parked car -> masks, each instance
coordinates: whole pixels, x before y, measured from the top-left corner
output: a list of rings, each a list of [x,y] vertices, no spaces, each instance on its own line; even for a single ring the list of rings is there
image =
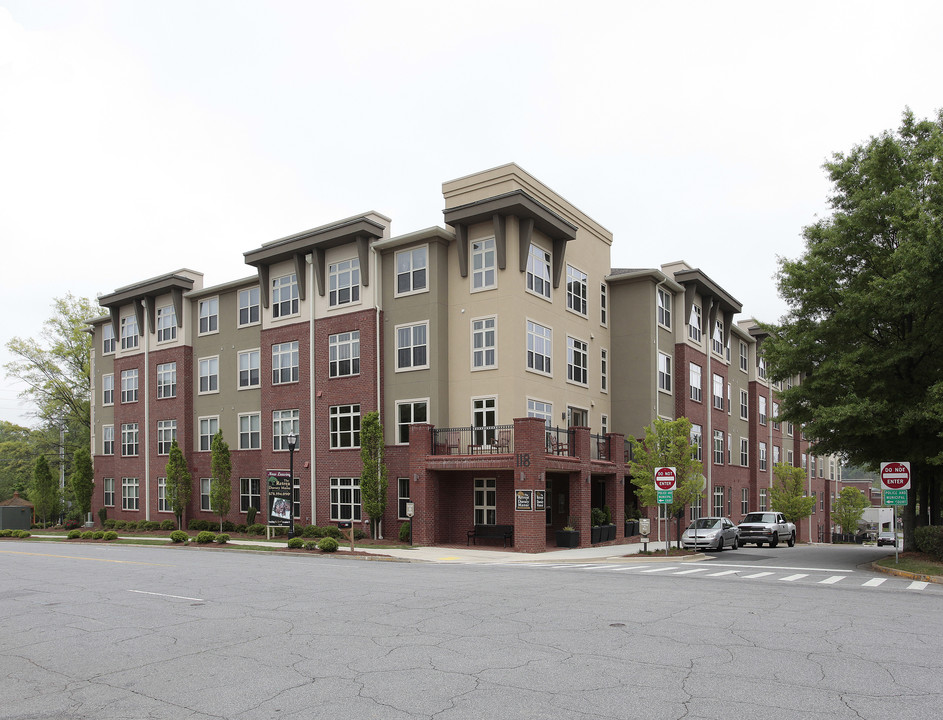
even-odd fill
[[[736,550],[739,544],[737,527],[726,517],[705,517],[694,520],[682,535],[682,546],[686,549],[712,549],[720,551],[727,547]]]
[[[794,547],[796,536],[796,529],[794,524],[786,521],[782,513],[776,512],[752,512],[747,514],[739,525],[739,544],[755,543],[759,548],[764,542],[775,548],[780,541],[785,541],[789,547]]]
[[[895,532],[880,532],[877,539],[877,543],[878,547],[886,545],[895,546],[897,543],[897,537]]]

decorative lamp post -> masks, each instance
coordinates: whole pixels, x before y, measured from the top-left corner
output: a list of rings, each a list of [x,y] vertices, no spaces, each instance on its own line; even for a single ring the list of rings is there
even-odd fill
[[[294,537],[294,482],[293,457],[297,441],[297,435],[292,431],[286,438],[289,451],[290,479],[290,518],[288,536],[289,540]]]

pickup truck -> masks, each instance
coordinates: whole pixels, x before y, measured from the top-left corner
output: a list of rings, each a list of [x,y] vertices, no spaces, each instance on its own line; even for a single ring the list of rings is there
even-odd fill
[[[796,529],[794,524],[786,521],[782,513],[774,512],[752,512],[747,514],[739,525],[739,544],[744,545],[751,543],[756,543],[757,547],[761,547],[765,541],[771,547],[776,547],[780,541],[785,541],[789,547],[794,547],[796,536]]]

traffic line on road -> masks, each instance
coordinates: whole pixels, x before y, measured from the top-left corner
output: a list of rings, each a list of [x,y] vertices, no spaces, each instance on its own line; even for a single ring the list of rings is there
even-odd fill
[[[662,572],[670,570],[674,570],[677,569],[677,566],[668,566],[666,567],[662,567],[647,569],[641,572],[647,573],[651,573]]]
[[[779,579],[783,581],[789,582],[798,580],[803,578],[808,577],[808,574],[795,574]]]
[[[771,572],[759,572],[761,573],[756,573],[749,575],[742,576],[746,579],[751,579],[764,577],[774,574]]]
[[[12,551],[2,550],[0,553],[18,555],[26,555],[30,556],[59,558],[75,560],[87,560],[97,562],[102,562],[120,564],[173,567],[173,565],[166,563],[159,563],[98,558],[47,553]]]
[[[921,590],[927,587],[929,584],[928,582],[920,581],[914,581],[908,585],[906,589],[911,590]]]
[[[152,592],[139,590],[129,589],[129,592],[170,598],[177,599],[189,600],[194,601],[205,602],[205,600],[200,598],[195,598],[183,596],[179,596],[162,593]]]
[[[834,584],[843,580],[846,576],[831,576],[829,577],[817,582],[820,584]]]
[[[875,587],[879,586],[885,582],[887,578],[874,578],[862,584],[863,586],[870,587]]]
[[[674,573],[676,575],[684,575],[698,573],[702,572],[706,572],[709,568],[696,568],[692,569],[684,570]]]
[[[705,577],[716,577],[729,575],[736,574],[740,571],[736,570],[725,570],[727,571],[722,571],[715,573],[713,573]]]

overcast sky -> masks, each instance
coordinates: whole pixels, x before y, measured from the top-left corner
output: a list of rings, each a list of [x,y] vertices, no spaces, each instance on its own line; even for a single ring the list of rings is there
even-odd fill
[[[775,321],[786,311],[773,285],[778,259],[802,253],[801,229],[827,211],[828,184],[821,166],[828,157],[898,125],[905,106],[928,118],[943,106],[943,2],[737,2],[379,1],[316,2],[0,0],[0,242],[4,252],[2,345],[13,337],[38,337],[54,298],[70,293],[90,297],[183,266],[204,272],[206,286],[252,275],[241,254],[271,240],[371,209],[392,217],[394,235],[443,224],[441,182],[513,160],[614,233],[613,267],[656,267],[681,258],[706,273],[743,304],[743,316]],[[6,379],[0,388],[0,419],[32,424],[15,384]]]

